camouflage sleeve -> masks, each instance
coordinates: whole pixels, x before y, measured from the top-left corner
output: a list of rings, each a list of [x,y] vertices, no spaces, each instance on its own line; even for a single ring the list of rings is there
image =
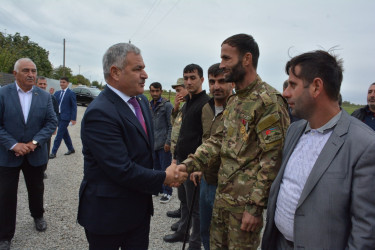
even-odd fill
[[[198,147],[194,154],[190,154],[187,159],[183,162],[187,167],[187,173],[191,173],[195,171],[201,171],[203,167],[207,167],[210,160],[215,157],[220,157],[220,152],[222,143],[224,126],[222,118],[220,123],[215,133],[210,136],[207,140]]]
[[[165,144],[170,145],[171,145],[171,138],[172,126],[173,124],[171,120],[173,107],[171,103],[169,102],[167,102],[166,105],[166,118],[168,127],[167,138]]]
[[[269,106],[267,106],[255,129],[257,134],[258,144],[262,152],[259,158],[257,169],[259,169],[256,176],[256,180],[252,189],[253,191],[250,196],[250,200],[244,209],[254,216],[260,216],[264,208],[267,206],[269,191],[273,181],[276,177],[280,167],[282,158],[282,150],[286,133],[290,123],[286,102],[281,96],[277,95],[277,102]]]
[[[182,113],[180,109],[178,113],[177,111],[175,115],[174,115],[172,110],[171,119],[171,121],[172,127],[170,141],[171,144],[170,149],[172,155],[172,159],[174,158],[174,154],[180,130],[182,119]]]

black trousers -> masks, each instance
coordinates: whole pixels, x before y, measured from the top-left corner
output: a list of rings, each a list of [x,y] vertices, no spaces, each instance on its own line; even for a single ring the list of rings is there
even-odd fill
[[[143,220],[139,224],[139,226],[133,229],[128,231],[121,234],[111,235],[106,235],[96,234],[89,231],[85,229],[86,237],[89,243],[89,250],[118,250],[119,248],[123,249],[136,250],[147,250],[149,243],[150,219],[151,215],[146,215]]]
[[[23,163],[18,167],[8,167],[0,166],[0,240],[10,240],[13,238],[15,231],[16,219],[18,186],[20,171],[22,170],[27,188],[29,207],[32,218],[39,218],[43,216],[44,210],[43,206],[44,184],[43,179],[44,175],[45,165],[35,167],[30,165],[25,157]]]

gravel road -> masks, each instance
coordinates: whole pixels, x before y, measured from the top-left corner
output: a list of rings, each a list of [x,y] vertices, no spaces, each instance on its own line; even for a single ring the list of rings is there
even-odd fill
[[[46,211],[44,215],[48,224],[48,229],[44,232],[39,232],[35,229],[33,220],[28,209],[27,195],[25,183],[21,172],[18,194],[17,219],[16,230],[15,235],[12,241],[11,249],[88,249],[88,246],[83,229],[76,221],[78,202],[78,194],[79,186],[83,176],[83,163],[82,146],[80,138],[80,125],[82,117],[86,108],[78,106],[77,125],[68,128],[75,148],[76,153],[68,156],[63,155],[68,151],[64,143],[62,143],[56,158],[49,161],[47,172],[48,177],[45,181],[45,185],[44,206]],[[160,197],[154,197],[155,214],[152,218],[151,223],[150,240],[149,249],[182,249],[182,243],[164,243],[162,239],[164,235],[171,233],[170,226],[178,219],[173,219],[166,216],[166,211],[173,210],[178,207],[177,191],[175,188],[171,201],[167,204],[161,204],[159,201]]]

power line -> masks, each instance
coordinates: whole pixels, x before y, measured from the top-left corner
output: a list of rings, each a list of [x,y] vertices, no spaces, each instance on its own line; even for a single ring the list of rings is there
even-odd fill
[[[175,3],[166,13],[152,29],[141,39],[139,40],[142,41],[149,36],[150,36],[150,35],[160,23],[164,20],[177,5],[181,0],[177,0]]]
[[[148,21],[161,2],[161,0],[155,0],[151,7],[147,13],[138,27],[132,36],[131,36],[129,40],[131,40],[141,29]]]

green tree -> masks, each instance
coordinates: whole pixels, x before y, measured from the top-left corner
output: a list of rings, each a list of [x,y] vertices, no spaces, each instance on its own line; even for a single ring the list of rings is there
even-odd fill
[[[80,74],[77,75],[73,77],[72,76],[71,82],[74,84],[79,85],[79,84],[83,85],[90,86],[90,81],[82,75]]]
[[[12,73],[13,71],[14,64],[18,59],[22,58],[27,57],[33,60],[37,67],[38,71],[38,75],[42,75],[47,77],[51,76],[53,68],[51,63],[48,58],[49,52],[34,42],[32,42],[28,36],[21,36],[18,32],[14,35],[10,34],[6,36],[0,31],[0,71],[7,73]]]
[[[72,83],[72,79],[70,78],[73,78],[72,70],[68,67],[65,67],[65,70],[64,68],[61,64],[59,67],[53,69],[52,78],[57,80],[64,76],[69,78],[69,79]]]

